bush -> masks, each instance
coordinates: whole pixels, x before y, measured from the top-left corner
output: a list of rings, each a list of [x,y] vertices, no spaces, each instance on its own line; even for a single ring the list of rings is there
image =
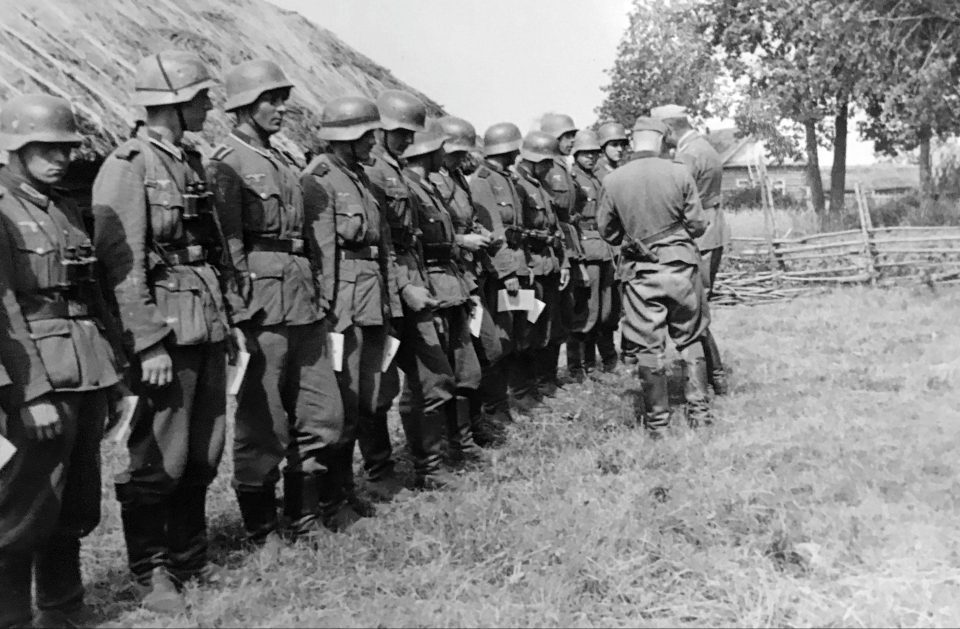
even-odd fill
[[[944,197],[935,200],[926,210],[922,207],[921,198],[919,191],[912,191],[903,195],[887,201],[871,209],[871,216],[874,224],[878,226],[927,226],[960,225],[960,213],[958,209],[956,200]]]
[[[760,187],[751,187],[747,188],[740,188],[734,191],[723,192],[723,209],[733,211],[748,209],[754,209],[762,206]],[[799,200],[788,193],[784,193],[779,190],[773,190],[774,206],[778,209],[805,209],[806,205],[803,200]]]

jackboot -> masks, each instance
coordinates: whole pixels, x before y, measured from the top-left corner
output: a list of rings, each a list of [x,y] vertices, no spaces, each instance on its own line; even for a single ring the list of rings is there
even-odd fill
[[[668,382],[668,377],[665,370],[642,366],[637,367],[638,376],[642,383],[642,414],[638,418],[652,439],[659,439],[665,436],[670,420],[670,408]]]
[[[0,627],[26,627],[30,625],[32,617],[31,606],[31,569],[34,557],[29,553],[19,553],[8,550],[0,550]]]
[[[289,523],[290,534],[294,539],[316,535],[325,531],[321,516],[321,491],[319,479],[320,474],[307,473],[300,471],[289,471],[285,470],[283,474],[284,492],[283,507],[284,515]]]
[[[328,466],[328,471],[324,474],[311,474],[311,481],[316,492],[318,509],[324,527],[330,531],[343,532],[363,517],[354,509],[349,500],[345,487],[347,473],[343,466],[344,458],[341,454],[333,457],[335,462]],[[352,456],[350,465],[352,469]]]
[[[270,535],[278,532],[277,502],[275,488],[272,484],[263,487],[254,489],[236,489],[235,491],[243,522],[247,535],[246,541],[258,546],[262,546]]]
[[[599,354],[603,371],[607,373],[615,371],[618,363],[618,356],[614,341],[614,331],[611,329],[598,328],[596,331],[596,347]]]
[[[577,333],[572,333],[567,340],[566,347],[567,365],[568,375],[574,382],[583,383],[586,373],[586,364],[584,356],[585,352],[586,344],[584,339],[585,335]]]
[[[714,418],[710,406],[708,390],[708,377],[705,358],[700,344],[697,343],[679,352],[685,363],[687,377],[685,383],[686,412],[688,424],[692,427],[707,426],[712,425]]]
[[[62,627],[83,626],[92,620],[90,611],[84,604],[84,592],[80,569],[80,542],[78,538],[55,534],[34,554],[34,568],[38,614],[34,621],[35,626],[47,626]]]
[[[537,390],[541,397],[551,397],[555,395],[560,386],[558,374],[558,365],[560,349],[562,343],[552,343],[537,351],[536,356],[535,368],[537,373]]]
[[[446,429],[446,416],[444,411],[442,409],[429,412],[422,411],[402,413],[401,418],[408,441],[408,445],[413,459],[415,475],[415,486],[419,489],[430,490],[434,489],[455,488],[458,484],[456,476],[442,468],[444,434]]]
[[[327,446],[330,451],[328,471],[332,482],[337,482],[341,483],[347,502],[362,517],[373,517],[376,513],[376,509],[372,503],[358,494],[353,459],[353,449],[340,446]],[[378,478],[386,478],[394,475],[394,462],[390,459],[387,464],[378,467],[376,473]]]
[[[509,389],[509,405],[522,413],[529,414],[543,403],[537,389],[537,375],[535,370],[536,360],[535,351],[526,351],[509,356],[506,366]]]
[[[704,356],[706,363],[706,367],[709,385],[713,388],[715,394],[720,396],[728,394],[729,388],[726,373],[717,343],[710,329],[708,327],[701,338],[701,342]]]
[[[167,527],[170,558],[170,570],[176,579],[182,583],[193,579],[206,583],[213,583],[220,580],[222,571],[221,567],[208,563],[208,547],[206,511],[207,484],[181,484],[175,491],[171,498],[172,507],[168,512],[168,523]]]
[[[587,376],[591,375],[596,369],[597,365],[596,356],[596,327],[589,332],[582,335],[582,362],[584,374]]]
[[[471,414],[473,405],[471,398],[463,395],[457,395],[455,399],[451,400],[444,405],[447,430],[448,454],[452,461],[456,463],[465,462],[483,462],[483,451],[476,443],[473,432],[473,425]]]

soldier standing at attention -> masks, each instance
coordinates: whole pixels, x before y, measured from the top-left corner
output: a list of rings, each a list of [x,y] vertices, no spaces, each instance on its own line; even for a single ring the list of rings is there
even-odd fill
[[[147,108],[146,122],[136,137],[123,143],[107,158],[94,183],[93,196],[96,250],[119,308],[124,337],[133,357],[131,385],[141,402],[128,442],[129,468],[115,480],[131,572],[144,592],[144,606],[158,612],[184,612],[184,602],[178,590],[185,579],[216,576],[207,562],[205,502],[208,485],[215,479],[225,440],[225,343],[230,333],[225,293],[237,305],[235,291],[224,291],[220,282],[231,278],[231,268],[224,263],[223,240],[212,207],[199,154],[180,145],[185,131],[200,131],[212,106],[207,91],[215,83],[199,56],[185,51],[167,51],[144,58],[137,67],[134,104]]]
[[[703,303],[705,295],[699,270],[699,254],[693,239],[703,233],[706,226],[695,182],[683,164],[659,157],[667,129],[659,120],[639,117],[634,127],[633,144],[637,158],[605,177],[598,218],[598,227],[603,238],[613,245],[621,244],[621,267],[625,313],[624,335],[638,345],[638,374],[643,386],[643,423],[653,438],[662,437],[671,417],[665,352],[668,335],[673,339],[688,370],[686,389],[688,420],[692,426],[711,423],[701,337],[709,322]]]
[[[52,188],[65,174],[72,150],[82,143],[69,102],[44,94],[18,96],[4,104],[0,118],[0,150],[9,151],[9,163],[0,170],[0,356],[2,363],[0,434],[18,450],[0,471],[0,627],[31,626],[31,576],[35,580],[38,614],[33,627],[89,625],[80,570],[80,539],[93,531],[101,516],[100,440],[108,411],[107,389],[119,382],[116,354],[100,329],[113,327],[97,282],[93,249],[76,206],[56,193]]]
[[[426,108],[413,94],[399,90],[387,90],[379,95],[377,102],[384,128],[381,146],[374,148],[374,162],[365,166],[368,176],[385,206],[385,216],[389,225],[395,261],[393,265],[396,294],[402,299],[402,310],[397,311],[400,301],[393,302],[395,316],[403,316],[400,348],[396,358],[407,379],[418,379],[418,384],[410,383],[418,395],[402,395],[400,403],[400,414],[409,447],[413,455],[417,487],[431,489],[456,484],[453,475],[442,469],[442,438],[446,425],[445,405],[455,397],[455,378],[439,340],[431,310],[441,304],[425,267],[421,239],[422,231],[409,182],[403,173],[400,161],[404,152],[414,142],[414,133],[425,130]],[[375,478],[382,461],[389,463],[391,471],[389,439],[386,433],[386,411],[391,404],[385,398],[381,400],[383,410],[382,421],[377,421],[373,439],[364,455],[370,475]],[[360,444],[363,450],[363,431]]]
[[[444,136],[430,131],[415,132],[413,143],[403,152],[404,174],[409,183],[417,222],[420,226],[422,261],[438,304],[432,311],[434,328],[449,367],[455,378],[456,397],[445,405],[448,448],[448,455],[455,463],[476,462],[481,459],[481,452],[474,439],[471,407],[480,383],[480,366],[469,329],[469,320],[471,307],[470,292],[474,284],[465,279],[457,264],[458,254],[453,219],[430,175],[438,173],[442,165]],[[420,384],[431,379],[422,377],[406,378],[401,403],[413,407],[422,406]],[[409,365],[420,375],[427,364],[419,362]]]
[[[615,279],[612,247],[599,236],[596,217],[601,183],[594,173],[601,148],[596,132],[585,128],[577,133],[572,151],[574,158],[572,174],[579,191],[577,203],[572,219],[580,235],[588,281],[584,286],[575,289],[573,329],[567,341],[567,357],[568,369],[573,377],[581,379],[596,369],[596,354],[599,349],[603,372],[611,372],[616,368],[617,356],[613,336],[619,322],[621,307]]]
[[[566,288],[570,278],[569,262],[566,257],[565,238],[554,210],[550,195],[543,182],[554,167],[558,154],[557,141],[551,134],[533,130],[524,137],[520,152],[521,160],[517,167],[520,186],[524,194],[523,221],[523,234],[528,253],[529,288],[534,289],[536,298],[547,304],[535,322],[527,327],[516,360],[514,389],[521,398],[535,396],[539,391],[546,375],[540,366],[546,361],[552,360],[551,344],[557,343],[557,328],[561,326],[562,290]]]
[[[651,109],[651,116],[662,120],[669,130],[667,142],[676,146],[675,158],[686,165],[696,181],[707,221],[707,229],[697,242],[701,255],[700,270],[707,296],[711,295],[725,245],[729,245],[729,234],[721,207],[722,164],[718,153],[706,139],[691,126],[686,109],[677,105],[666,105]],[[702,338],[710,383],[717,395],[726,395],[728,388],[726,374],[722,361],[719,348],[712,333],[708,327]]]
[[[476,149],[476,131],[468,121],[449,116],[434,121],[432,128],[445,136],[442,149],[443,161],[439,171],[429,175],[453,221],[459,269],[483,307],[479,336],[472,341],[483,372],[504,359],[507,339],[503,338],[501,331],[510,324],[496,309],[496,291],[500,288],[494,259],[505,243],[502,228],[498,238],[481,222],[467,178],[462,169],[469,158],[469,152]],[[474,439],[479,446],[486,446],[494,440],[491,427],[501,426],[510,420],[505,391],[500,395],[491,395],[491,391],[481,388],[478,394],[471,396],[471,417]],[[494,292],[492,310],[489,304],[490,292]],[[490,410],[489,415],[483,411],[483,406]]]
[[[602,154],[593,173],[602,181],[604,177],[622,164],[629,142],[624,126],[617,122],[608,122],[600,125],[597,131],[598,139],[601,146]]]
[[[519,154],[522,138],[519,128],[510,122],[493,124],[484,134],[484,160],[470,181],[470,187],[477,209],[479,222],[496,238],[504,241],[491,255],[493,270],[482,285],[483,293],[482,303],[494,322],[502,357],[497,361],[489,361],[484,367],[481,380],[481,391],[485,412],[507,421],[511,419],[509,408],[511,403],[522,412],[529,412],[539,403],[537,397],[511,388],[520,378],[517,369],[524,370],[530,367],[515,364],[514,354],[518,349],[517,343],[524,334],[527,322],[523,312],[514,316],[512,311],[498,311],[498,292],[505,289],[509,295],[516,295],[520,289],[520,278],[529,279],[526,251],[523,236],[523,197],[519,187],[519,178],[511,169]]]
[[[275,487],[280,478],[279,465],[283,459],[284,511],[296,536],[316,531],[323,522],[337,529],[347,526],[359,517],[344,500],[334,501],[333,496],[343,484],[344,464],[336,450],[343,424],[343,406],[327,343],[327,326],[324,320],[332,295],[323,293],[322,272],[335,261],[324,257],[318,244],[334,226],[322,222],[314,209],[304,207],[298,173],[287,157],[271,145],[270,137],[281,130],[292,85],[280,67],[268,60],[251,60],[232,69],[225,76],[227,97],[225,110],[236,115],[236,127],[213,153],[207,169],[216,207],[244,305],[233,320],[243,331],[251,357],[245,379],[237,397],[233,484],[249,539],[259,544],[278,528]]]
[[[571,117],[566,115],[547,113],[541,119],[541,131],[557,139],[557,151],[550,170],[541,180],[550,197],[553,210],[562,234],[566,260],[570,267],[570,276],[573,286],[581,288],[586,284],[586,273],[583,266],[584,254],[578,232],[570,221],[577,204],[578,191],[567,162],[572,150],[577,129]],[[558,372],[558,362],[561,345],[566,342],[573,325],[574,291],[568,289],[569,280],[560,285],[556,309],[557,317],[547,346],[541,353],[536,363],[538,370],[538,389],[541,395],[552,396],[559,385]]]

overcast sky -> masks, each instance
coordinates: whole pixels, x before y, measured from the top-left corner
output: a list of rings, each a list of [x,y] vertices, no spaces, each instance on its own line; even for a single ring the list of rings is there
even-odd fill
[[[570,114],[578,126],[587,126],[597,120],[594,110],[603,100],[601,86],[608,82],[604,70],[612,66],[620,39],[628,24],[629,0],[271,0],[274,4],[298,12],[336,34],[349,45],[392,71],[395,76],[439,102],[450,113],[470,120],[481,134],[486,127],[499,121],[513,121],[526,132],[540,115],[550,110]]]

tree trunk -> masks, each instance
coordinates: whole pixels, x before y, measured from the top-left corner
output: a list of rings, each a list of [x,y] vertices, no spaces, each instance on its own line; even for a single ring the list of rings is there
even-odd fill
[[[848,103],[843,103],[838,110],[835,120],[835,132],[833,150],[833,163],[831,173],[830,212],[839,225],[841,221],[845,203],[845,184],[847,141]]]
[[[919,167],[920,189],[920,214],[921,222],[925,222],[933,214],[934,196],[931,155],[931,128],[927,125],[922,125],[918,131],[919,141]]]
[[[812,204],[816,214],[822,218],[825,210],[824,194],[818,156],[818,147],[816,125],[816,120],[811,118],[804,122],[806,141],[807,165],[806,178],[808,187],[810,191]]]

